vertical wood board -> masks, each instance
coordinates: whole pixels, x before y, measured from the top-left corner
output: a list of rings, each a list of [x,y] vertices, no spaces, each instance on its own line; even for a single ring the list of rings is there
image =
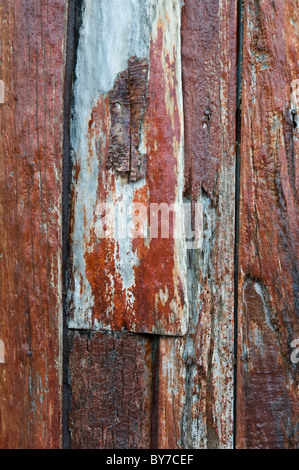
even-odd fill
[[[65,1],[0,0],[1,27],[0,32],[0,76],[5,88],[5,97],[0,106],[0,246],[0,337],[5,349],[5,363],[0,365],[0,448],[53,448],[61,446],[62,370],[61,352],[62,306],[61,263],[61,216],[62,168],[63,90],[64,61]]]
[[[298,115],[291,113],[296,109],[292,94],[292,84],[299,76],[299,0],[252,1],[245,0],[242,114],[240,241],[239,268],[238,357],[237,396],[237,448],[298,448],[299,443],[298,376],[298,367],[291,359],[293,341],[299,337],[298,260],[299,246],[298,219],[298,164],[299,140]]]
[[[116,330],[173,335],[186,334],[188,324],[188,304],[186,292],[186,259],[184,230],[181,216],[175,217],[175,227],[181,234],[177,238],[171,228],[168,238],[151,235],[150,204],[180,205],[183,201],[183,121],[180,32],[181,6],[180,1],[168,0],[126,1],[83,1],[74,85],[74,103],[71,130],[71,143],[73,150],[73,171],[71,227],[71,264],[69,298],[70,312],[68,326],[74,328]],[[134,208],[135,203],[145,208],[143,235],[135,237]],[[119,229],[118,220],[121,204],[128,215],[124,234]],[[109,207],[117,208],[117,215],[110,214]]]

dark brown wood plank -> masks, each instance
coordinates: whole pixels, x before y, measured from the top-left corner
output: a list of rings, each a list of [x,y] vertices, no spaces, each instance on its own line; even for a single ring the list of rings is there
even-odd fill
[[[291,96],[293,80],[299,78],[299,0],[263,0],[259,1],[245,0],[245,8],[242,113],[241,184],[239,272],[238,359],[237,394],[237,448],[299,448],[298,365],[291,362],[292,342],[299,337],[298,262],[299,247],[298,216],[298,161],[299,143],[298,114],[292,114],[295,104]]]
[[[1,28],[0,33],[1,52],[0,65],[0,77],[5,87],[5,101],[0,106],[0,309],[0,336],[5,348],[5,363],[0,365],[0,448],[52,448],[61,446],[61,377],[62,373],[61,354],[62,297],[61,280],[61,214],[63,97],[65,1],[1,0],[0,5]]]
[[[151,361],[152,357],[151,340],[136,335],[121,333],[79,333],[74,331],[71,335],[70,372],[70,384],[72,392],[70,416],[71,447],[76,449],[83,448],[129,449],[150,448],[151,434],[152,371]]]

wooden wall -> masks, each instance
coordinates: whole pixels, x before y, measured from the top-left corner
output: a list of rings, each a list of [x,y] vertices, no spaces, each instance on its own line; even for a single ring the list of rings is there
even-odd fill
[[[0,361],[0,447],[19,448],[186,448],[299,448],[298,365],[294,359],[294,340],[299,339],[298,212],[299,94],[296,85],[299,75],[299,0],[114,0],[26,0],[0,0],[0,76],[6,92],[0,106],[0,309],[0,338],[5,350],[5,361]],[[150,211],[150,204],[185,204],[193,212],[200,207],[201,245],[191,249],[184,237],[152,238],[146,230],[144,238],[114,236],[102,239],[100,227],[116,232],[113,218],[101,225],[104,204],[143,204]]]

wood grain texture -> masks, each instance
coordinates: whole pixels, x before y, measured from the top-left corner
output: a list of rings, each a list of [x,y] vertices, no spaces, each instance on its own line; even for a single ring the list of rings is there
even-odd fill
[[[151,235],[150,204],[164,204],[167,210],[173,204],[182,204],[183,197],[183,120],[180,35],[181,13],[180,3],[175,0],[129,0],[125,3],[120,0],[97,2],[84,1],[82,5],[82,24],[78,31],[79,38],[74,85],[74,103],[71,128],[71,143],[73,150],[73,164],[71,226],[71,261],[69,299],[69,329],[117,330],[170,335],[184,335],[188,327],[187,277],[184,227],[179,217],[175,218],[175,227],[182,235],[176,238],[172,226],[167,237]],[[143,205],[145,212],[143,229],[138,231],[134,222],[134,204]],[[118,222],[121,216],[118,211],[128,214],[124,224],[125,232],[120,233]],[[109,214],[109,205],[114,207],[118,214]]]
[[[150,447],[151,433],[152,372],[152,355],[151,340],[142,336],[123,333],[84,333],[72,332],[71,337],[72,347],[70,357],[70,383],[72,391],[70,418],[71,444],[72,448],[83,449],[99,448],[104,449],[133,449]]]
[[[158,417],[156,446],[160,448],[231,448],[233,444],[233,372],[234,340],[233,336],[234,322],[234,215],[235,193],[235,119],[236,97],[236,2],[213,0],[202,1],[186,0],[183,7],[182,32],[182,54],[185,133],[185,197],[193,203],[200,201],[203,207],[203,249],[188,251],[188,296],[190,307],[190,321],[188,335],[182,339],[161,338],[159,349],[159,388],[156,403]]]
[[[293,80],[299,78],[299,0],[263,0],[259,1],[245,0],[242,115],[241,181],[240,245],[239,254],[238,370],[237,383],[237,448],[299,448],[298,365],[291,363],[291,342],[299,337],[298,264],[299,245],[298,228],[298,172],[299,132],[292,115],[291,85]]]
[[[5,86],[5,102],[0,105],[0,272],[0,335],[5,347],[5,364],[1,364],[0,377],[0,448],[53,448],[61,446],[61,376],[62,372],[61,355],[62,292],[61,285],[61,217],[63,97],[65,1],[1,0],[0,5],[1,28],[0,33],[1,52],[0,67],[0,77]]]

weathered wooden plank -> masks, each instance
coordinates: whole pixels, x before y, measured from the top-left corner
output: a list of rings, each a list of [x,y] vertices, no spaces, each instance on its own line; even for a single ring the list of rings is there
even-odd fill
[[[62,316],[61,297],[61,207],[63,94],[65,1],[1,0],[0,5],[1,28],[0,33],[0,75],[5,87],[4,103],[0,105],[0,268],[0,336],[5,348],[5,363],[1,364],[0,379],[0,448],[48,448],[59,447],[61,443],[61,330]]]
[[[70,371],[70,383],[72,391],[70,418],[71,444],[72,448],[95,448],[126,449],[149,448],[151,440],[152,367],[152,351],[150,339],[137,335],[122,333],[111,333],[107,332],[85,333],[72,332],[71,336]]]
[[[204,1],[186,0],[183,9],[182,32],[182,52],[185,129],[185,197],[194,202],[201,201],[203,208],[203,244],[200,250],[190,250],[188,254],[188,294],[190,305],[190,322],[188,336],[182,339],[161,338],[159,349],[159,396],[156,401],[158,419],[157,448],[231,448],[233,444],[233,429],[234,297],[234,216],[235,194],[235,119],[236,97],[236,25],[236,2],[227,0],[210,0]]]
[[[245,0],[244,47],[244,64],[242,108],[241,188],[238,340],[237,413],[237,448],[291,448],[299,446],[298,369],[291,361],[291,342],[299,337],[298,268],[299,239],[298,226],[298,163],[299,141],[298,114],[292,114],[294,103],[291,97],[292,81],[299,78],[299,0],[263,0],[259,1]]]
[[[74,104],[71,131],[71,142],[73,149],[73,179],[71,225],[71,262],[69,300],[70,309],[69,328],[121,330],[172,335],[186,334],[188,319],[185,236],[181,218],[175,217],[175,228],[180,230],[179,238],[171,228],[168,237],[153,234],[150,218],[150,204],[166,204],[166,212],[171,204],[181,205],[183,201],[183,122],[180,36],[181,6],[178,0],[127,0],[102,0],[82,2],[82,24],[80,28],[74,87]],[[110,215],[109,208],[120,208],[122,204],[129,217],[123,224],[125,232],[120,233],[117,221],[122,214]],[[138,231],[134,222],[134,204],[144,205],[145,214]]]

